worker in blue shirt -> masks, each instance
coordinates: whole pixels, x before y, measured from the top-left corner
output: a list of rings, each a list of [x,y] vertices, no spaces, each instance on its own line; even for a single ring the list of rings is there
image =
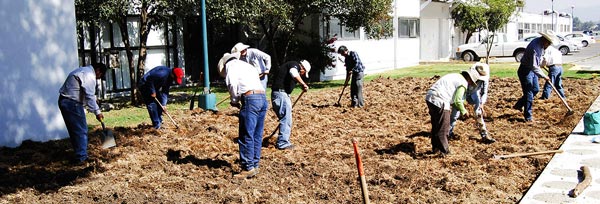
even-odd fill
[[[517,71],[522,90],[523,95],[512,108],[523,112],[524,118],[526,122],[532,122],[534,121],[532,113],[533,101],[535,96],[539,91],[539,86],[538,77],[544,78],[547,82],[550,78],[544,74],[540,67],[542,60],[542,56],[546,48],[557,41],[557,38],[551,30],[546,32],[540,32],[541,36],[531,41],[528,45],[520,62],[520,65]]]
[[[162,122],[163,107],[165,107],[167,103],[170,87],[174,82],[178,85],[182,84],[182,79],[184,75],[182,68],[176,67],[172,69],[165,66],[157,66],[149,71],[139,80],[138,87],[141,93],[146,106],[154,128],[156,129],[160,129]],[[157,104],[156,98],[160,103],[162,104]]]
[[[344,60],[346,68],[346,77],[344,87],[346,87],[351,77],[352,80],[350,85],[351,91],[351,107],[356,107],[360,108],[364,106],[364,100],[362,92],[364,72],[365,68],[357,53],[354,51],[349,51],[346,46],[341,45],[338,49],[338,53],[344,56],[346,60]]]
[[[107,69],[105,65],[101,63],[95,63],[90,66],[80,67],[71,72],[66,79],[59,91],[60,94],[58,104],[69,134],[70,140],[74,150],[75,157],[71,162],[78,164],[84,163],[88,158],[87,150],[88,140],[88,129],[86,120],[84,107],[87,106],[89,111],[95,114],[98,121],[102,121],[104,117],[99,108],[95,94],[96,88],[96,80],[103,78]]]

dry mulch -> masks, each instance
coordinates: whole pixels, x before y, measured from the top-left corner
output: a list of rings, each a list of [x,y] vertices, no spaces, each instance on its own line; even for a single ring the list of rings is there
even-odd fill
[[[534,115],[538,123],[525,123],[520,112],[510,108],[521,95],[518,79],[491,78],[490,100],[486,105],[486,121],[491,134],[498,142],[491,144],[483,143],[477,133],[473,118],[458,122],[456,132],[458,138],[450,141],[451,154],[445,157],[427,153],[431,149],[428,135],[431,127],[424,97],[426,91],[439,76],[430,78],[379,78],[364,84],[366,107],[361,109],[348,108],[349,102],[346,96],[341,107],[336,105],[341,88],[306,93],[294,109],[294,127],[291,140],[297,147],[293,150],[280,151],[274,148],[275,137],[263,148],[260,172],[254,179],[236,180],[231,177],[240,171],[237,138],[237,109],[229,107],[216,113],[199,109],[169,111],[182,127],[176,131],[165,117],[166,129],[157,131],[144,124],[134,127],[118,127],[113,129],[119,147],[106,150],[100,149],[100,128],[90,131],[90,154],[93,161],[81,166],[68,165],[67,158],[72,153],[68,139],[42,143],[26,141],[18,148],[0,148],[0,203],[360,203],[361,195],[351,138],[357,138],[366,176],[370,199],[374,203],[517,203],[552,157],[547,155],[499,160],[492,159],[493,155],[558,149],[599,93],[598,80],[564,79],[569,104],[575,111],[575,115],[565,118],[566,109],[556,95],[547,101],[535,100]],[[265,124],[265,137],[276,128],[276,118],[270,109]]]

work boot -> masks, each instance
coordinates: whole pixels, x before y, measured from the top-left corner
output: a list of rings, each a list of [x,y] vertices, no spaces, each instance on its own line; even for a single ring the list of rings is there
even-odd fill
[[[244,170],[238,174],[234,175],[234,178],[239,179],[246,179],[251,178],[257,175],[258,174],[258,170],[257,168],[253,168],[253,169],[246,171]]]

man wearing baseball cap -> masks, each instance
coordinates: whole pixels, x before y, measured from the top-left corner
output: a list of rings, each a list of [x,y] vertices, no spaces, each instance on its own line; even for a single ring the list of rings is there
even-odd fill
[[[311,66],[309,62],[305,60],[301,60],[300,62],[292,61],[287,62],[280,66],[274,71],[271,97],[273,109],[279,120],[279,131],[277,143],[277,148],[281,150],[294,148],[290,141],[291,130],[292,126],[292,103],[289,94],[291,94],[297,82],[301,84],[304,92],[308,91],[309,88],[303,80],[301,76],[309,77],[309,73]]]
[[[146,106],[154,128],[159,129],[162,123],[162,117],[163,107],[166,107],[170,87],[174,82],[178,85],[182,84],[182,79],[184,76],[183,68],[176,67],[172,69],[165,66],[157,66],[149,71],[139,80],[138,87],[141,93]],[[157,98],[160,104],[157,104]]]
[[[268,88],[267,87],[268,77],[271,67],[271,57],[266,53],[258,49],[254,48],[250,48],[250,46],[239,42],[231,49],[231,53],[235,53],[239,52],[240,54],[239,60],[246,62],[252,65],[257,70],[262,84],[264,89]]]

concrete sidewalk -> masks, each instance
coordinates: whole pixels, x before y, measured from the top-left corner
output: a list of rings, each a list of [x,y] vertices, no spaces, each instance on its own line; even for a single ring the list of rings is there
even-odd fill
[[[526,193],[519,203],[526,204],[549,203],[574,203],[581,204],[583,203],[596,204],[600,203],[600,143],[593,143],[591,139],[599,135],[582,135],[584,128],[582,118],[572,132],[567,138],[560,148],[564,152],[559,154],[555,154],[541,174]],[[576,199],[569,196],[570,191],[583,179],[583,174],[580,169],[581,165],[589,167],[592,177],[592,182]],[[590,107],[587,112],[591,112],[600,110],[600,95]]]

